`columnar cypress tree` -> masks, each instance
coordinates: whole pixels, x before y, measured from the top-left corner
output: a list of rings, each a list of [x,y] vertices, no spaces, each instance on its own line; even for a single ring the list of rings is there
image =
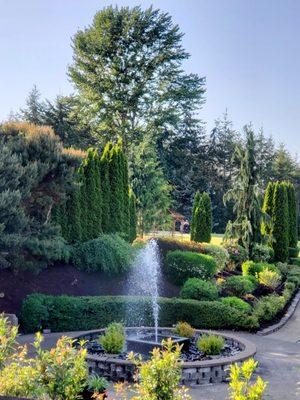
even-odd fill
[[[288,182],[286,185],[287,192],[288,198],[289,221],[289,247],[296,248],[297,246],[298,241],[298,237],[297,232],[298,232],[297,225],[297,205],[294,185],[292,183]]]
[[[94,207],[96,220],[95,233],[95,237],[98,237],[99,235],[102,231],[102,194],[100,178],[100,157],[97,149],[94,149],[93,155],[94,159],[94,169],[95,191],[95,203]]]
[[[128,167],[127,160],[125,156],[123,151],[121,149],[120,154],[121,163],[122,183],[122,208],[123,230],[125,237],[129,238],[130,234],[130,213],[129,209],[130,205],[129,200],[129,188]]]
[[[286,186],[284,183],[276,182],[274,190],[273,205],[273,227],[272,232],[274,241],[273,246],[275,257],[277,261],[285,262],[288,258],[289,234],[289,221],[288,198]]]
[[[135,239],[137,235],[137,224],[136,205],[136,199],[134,194],[132,190],[129,190],[129,233],[128,238],[129,242],[133,242]]]
[[[82,222],[81,207],[81,203],[80,188],[72,192],[66,204],[66,210],[68,222],[68,238],[66,238],[69,243],[74,243],[82,241]]]
[[[195,227],[197,218],[196,213],[199,206],[200,200],[200,196],[201,198],[199,191],[197,191],[194,197],[193,207],[192,214],[190,229],[190,234],[192,242],[193,241],[195,241]]]
[[[208,193],[204,192],[202,195],[202,198],[203,212],[205,215],[205,223],[202,230],[203,234],[202,239],[201,241],[210,243],[209,242],[211,241],[212,223],[212,214],[211,201],[210,197]]]
[[[102,199],[102,231],[105,233],[111,232],[112,230],[110,214],[111,192],[110,181],[110,154],[113,146],[111,142],[108,142],[105,147],[101,156],[100,161],[100,179]]]
[[[261,227],[262,235],[266,236],[270,236],[272,231],[272,217],[273,209],[274,193],[275,183],[273,182],[269,182],[265,191],[263,205],[262,210],[265,215],[265,218],[263,219]]]
[[[123,181],[122,174],[120,170],[120,155],[121,149],[119,143],[118,145],[113,146],[110,153],[109,173],[110,179],[111,196],[110,207],[110,218],[111,232],[123,233],[123,217],[122,213],[123,207],[122,203],[123,197],[122,185]]]
[[[78,179],[81,184],[80,187],[78,197],[81,219],[81,239],[83,242],[89,239],[88,223],[88,219],[87,198],[87,189],[85,180],[84,171],[83,165],[80,166],[78,173]]]

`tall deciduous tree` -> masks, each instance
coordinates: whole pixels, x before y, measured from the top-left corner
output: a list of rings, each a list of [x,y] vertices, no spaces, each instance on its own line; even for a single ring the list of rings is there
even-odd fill
[[[164,126],[178,125],[183,116],[181,111],[184,104],[189,101],[190,113],[195,112],[202,100],[204,91],[204,80],[193,74],[184,75],[182,71],[182,62],[189,57],[188,53],[184,50],[181,43],[182,35],[178,26],[173,24],[171,17],[166,13],[150,8],[143,10],[139,7],[130,8],[126,7],[107,7],[95,15],[92,24],[84,30],[78,31],[73,39],[73,47],[74,53],[73,64],[70,68],[69,73],[84,101],[87,105],[86,109],[91,111],[91,120],[102,140],[115,140],[121,135],[123,147],[128,151],[130,161],[132,153],[128,149],[141,141],[141,134],[151,131],[153,136],[162,133]]]

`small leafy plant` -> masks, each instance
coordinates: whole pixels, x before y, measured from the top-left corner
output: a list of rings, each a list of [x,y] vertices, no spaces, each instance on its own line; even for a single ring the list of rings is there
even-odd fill
[[[186,322],[178,322],[175,328],[175,333],[182,337],[191,338],[195,335],[195,330],[191,325]]]
[[[263,381],[261,377],[258,376],[255,382],[251,384],[251,379],[254,372],[258,364],[253,359],[249,359],[240,366],[237,364],[232,365],[230,371],[230,390],[230,400],[262,400],[265,391],[267,386],[267,383]]]
[[[221,352],[225,344],[225,341],[223,337],[215,335],[209,334],[211,335],[204,335],[199,338],[197,342],[197,345],[198,349],[206,355],[219,355]]]
[[[258,280],[260,284],[265,286],[273,290],[274,290],[278,287],[281,282],[281,277],[279,273],[275,271],[270,270],[267,268],[262,271],[258,273]]]
[[[104,334],[99,338],[99,342],[107,353],[110,354],[119,354],[122,350],[124,346],[125,342],[125,334],[123,325],[120,323],[111,323],[107,328]]]
[[[102,393],[108,388],[109,384],[107,380],[103,377],[100,377],[100,376],[96,374],[93,374],[89,376],[87,380],[87,386],[89,390],[98,393]]]

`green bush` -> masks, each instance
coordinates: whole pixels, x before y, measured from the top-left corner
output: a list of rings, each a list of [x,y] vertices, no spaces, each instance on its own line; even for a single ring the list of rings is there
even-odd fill
[[[24,332],[31,333],[48,327],[52,332],[61,332],[98,329],[106,326],[112,322],[123,322],[128,326],[153,326],[151,299],[138,297],[124,296],[102,296],[82,297],[60,296],[50,296],[39,294],[31,294],[26,297],[23,303],[20,315],[20,323]],[[233,308],[218,301],[201,301],[172,298],[159,298],[160,309],[159,322],[160,326],[171,326],[180,321],[185,321],[196,328],[211,329],[254,329],[258,327],[257,320],[246,315]],[[129,309],[140,311],[127,313]]]
[[[275,265],[274,264],[262,263],[256,263],[252,261],[248,260],[242,264],[242,270],[243,276],[253,276],[255,277],[261,272],[265,269],[267,269],[271,271],[278,272],[278,271]]]
[[[224,247],[216,245],[206,243],[202,243],[203,247],[203,249],[202,253],[210,255],[214,258],[217,264],[217,268],[218,272],[220,272],[224,270],[230,258],[228,252]]]
[[[222,290],[223,291],[227,294],[231,296],[243,297],[244,295],[252,293],[255,290],[256,286],[252,279],[250,277],[242,276],[231,276],[223,282],[221,286]]]
[[[199,254],[192,252],[176,250],[168,253],[166,257],[165,264],[165,271],[171,281],[177,285],[181,285],[189,278],[195,277],[200,278],[205,280],[209,279],[215,275],[217,266],[214,258],[208,255]]]
[[[252,308],[251,307],[248,303],[241,299],[237,297],[233,296],[228,296],[230,297],[225,297],[221,299],[221,301],[222,303],[230,306],[237,309],[238,310],[245,313],[250,313]]]
[[[196,278],[190,278],[185,282],[181,292],[181,297],[186,299],[205,300],[216,300],[218,297],[218,289],[213,283]]]
[[[292,265],[295,265],[300,266],[300,258],[291,258],[290,260]]]
[[[299,253],[299,248],[297,247],[295,248],[289,247],[289,257],[292,258],[296,258],[297,260]]]
[[[123,325],[120,323],[112,322],[114,323],[109,324],[105,332],[102,336],[99,337],[99,342],[107,353],[110,354],[119,354],[122,350],[124,346],[125,342],[125,334]]]
[[[73,246],[71,258],[72,263],[80,270],[88,272],[100,271],[110,275],[114,275],[125,272],[128,270],[131,264],[133,255],[133,249],[128,243],[119,236],[115,234],[109,235],[105,234],[96,239],[91,240]]]
[[[256,243],[254,246],[252,255],[253,261],[259,263],[259,262],[266,263],[267,263],[274,258],[274,251],[272,247],[265,245]]]
[[[248,254],[246,250],[241,246],[237,244],[227,244],[223,247],[228,251],[229,257],[228,268],[231,270],[239,268],[242,264],[243,262],[247,260],[248,256]]]
[[[283,296],[279,296],[274,294],[266,296],[260,298],[255,305],[254,309],[253,314],[259,321],[269,321],[271,320],[284,308],[285,304],[285,299]]]
[[[225,341],[223,337],[214,335],[202,335],[198,340],[197,342],[197,346],[200,351],[204,353],[204,355],[219,355],[221,352],[225,344]]]
[[[277,262],[276,265],[276,267],[281,276],[285,279],[289,271],[289,268],[287,263]]]
[[[262,271],[258,273],[258,278],[259,284],[263,285],[273,290],[274,290],[278,287],[281,282],[281,277],[279,273],[275,271],[273,271],[267,268],[266,268]]]
[[[195,330],[190,324],[181,321],[176,324],[175,331],[176,334],[182,337],[191,338],[193,338],[195,334]]]

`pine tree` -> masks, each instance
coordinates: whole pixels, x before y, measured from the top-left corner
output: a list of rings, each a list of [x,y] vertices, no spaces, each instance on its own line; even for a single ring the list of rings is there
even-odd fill
[[[298,247],[297,246],[298,240],[298,234],[297,236],[298,231],[297,222],[297,204],[296,199],[295,188],[293,184],[289,182],[286,185],[288,197],[289,222],[289,247],[294,248]]]
[[[274,241],[273,246],[275,257],[277,261],[285,262],[288,257],[289,235],[289,221],[288,198],[287,190],[285,184],[280,182],[276,182],[274,190],[273,205],[273,218],[272,216],[273,226],[272,233]]]
[[[137,235],[137,224],[136,205],[136,199],[134,194],[132,190],[129,190],[129,215],[130,219],[129,226],[129,230],[128,241],[132,243],[135,239]]]
[[[272,219],[273,207],[274,193],[275,183],[273,182],[269,182],[265,191],[263,205],[262,210],[265,216],[263,220],[262,221],[261,227],[262,235],[268,237],[271,235],[272,229]]]
[[[195,233],[197,217],[196,213],[198,208],[199,208],[200,200],[201,197],[199,191],[197,191],[194,197],[193,207],[191,221],[190,229],[190,233],[191,241],[195,241]]]
[[[111,194],[110,177],[110,156],[112,148],[112,142],[108,142],[105,147],[101,156],[100,161],[100,178],[102,198],[102,229],[103,233],[107,233],[112,232],[111,220],[110,215]]]
[[[26,100],[26,108],[20,110],[20,117],[24,120],[28,122],[32,123],[36,125],[43,125],[44,123],[44,107],[45,107],[44,103],[40,101],[40,99],[41,95],[36,86],[37,85],[34,85],[28,96]]]

